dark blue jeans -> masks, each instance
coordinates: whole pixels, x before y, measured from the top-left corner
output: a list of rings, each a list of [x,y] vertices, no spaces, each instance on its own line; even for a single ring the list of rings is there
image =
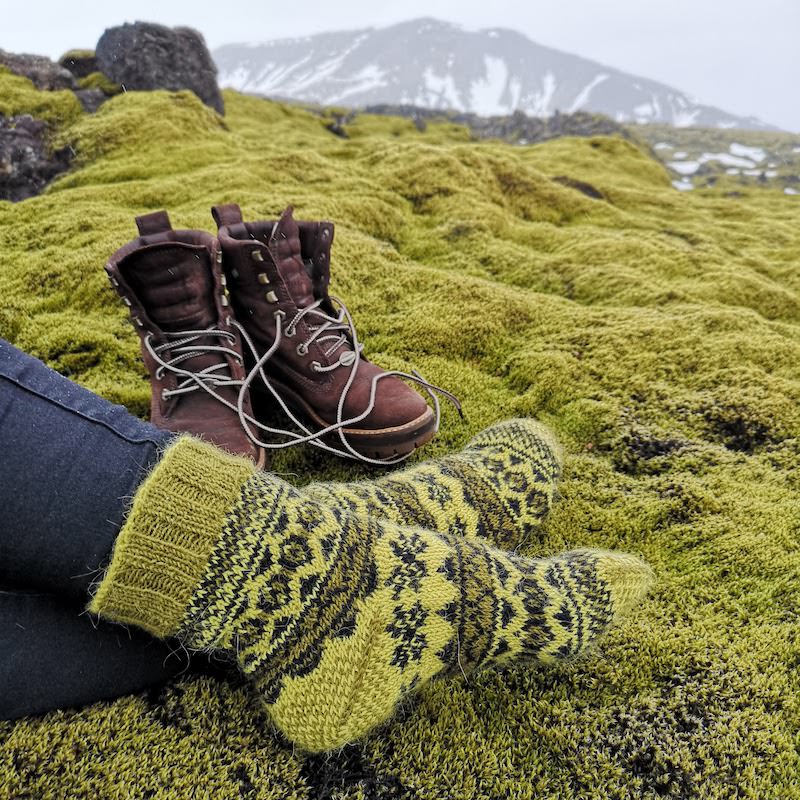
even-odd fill
[[[132,496],[172,437],[75,384],[0,338],[0,718],[8,719],[127,694],[163,680],[187,668],[187,657],[174,646],[120,626],[98,623],[83,612],[93,583],[103,574]]]

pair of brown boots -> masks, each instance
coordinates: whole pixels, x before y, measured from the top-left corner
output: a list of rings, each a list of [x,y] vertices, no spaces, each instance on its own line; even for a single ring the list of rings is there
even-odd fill
[[[140,236],[115,252],[105,267],[112,284],[128,307],[141,341],[143,357],[152,383],[151,421],[160,428],[198,435],[230,452],[245,455],[263,467],[266,450],[307,442],[338,454],[377,464],[396,463],[432,439],[439,426],[438,391],[453,401],[452,396],[416,375],[383,370],[364,357],[351,316],[342,302],[328,295],[333,224],[326,221],[294,221],[291,206],[277,220],[244,222],[237,204],[215,206],[211,212],[219,228],[217,237],[200,230],[173,230],[165,210],[135,218]],[[292,430],[269,425],[277,410],[291,420]],[[399,378],[418,383],[432,400],[433,410],[422,396]]]

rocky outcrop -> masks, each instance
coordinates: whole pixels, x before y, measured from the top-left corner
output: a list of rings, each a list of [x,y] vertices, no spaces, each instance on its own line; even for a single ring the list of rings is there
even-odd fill
[[[28,78],[40,90],[61,90],[66,89],[73,90],[78,87],[75,78],[71,72],[50,59],[43,56],[24,54],[15,54],[0,50],[0,66],[5,66],[13,73]]]
[[[84,110],[89,113],[93,113],[97,111],[100,106],[109,98],[101,89],[95,88],[80,89],[75,91],[76,96],[80,102]]]
[[[59,65],[71,72],[74,77],[78,79],[84,78],[98,71],[97,60],[94,51],[88,50],[71,50],[64,54],[59,60]]]
[[[365,113],[405,117],[413,120],[418,129],[423,130],[430,121],[442,120],[467,126],[476,139],[497,139],[516,144],[530,144],[564,136],[579,136],[584,137],[617,135],[629,139],[634,138],[626,127],[603,115],[581,111],[569,114],[556,113],[549,117],[532,117],[519,110],[507,116],[481,116],[467,112],[445,111],[405,105],[384,105],[369,106],[364,109]],[[345,123],[355,116],[354,112],[340,121]]]
[[[216,78],[217,71],[201,34],[189,28],[179,27],[174,29],[151,23],[137,22],[107,29],[101,37],[96,48],[97,65],[100,71],[113,81],[128,90],[146,90],[165,89],[174,91],[186,89],[193,91],[202,101],[224,115],[224,105]]]
[[[38,194],[57,175],[67,170],[69,166],[70,150],[66,148],[53,152],[47,142],[47,123],[27,115],[8,117],[0,116],[0,200],[19,201]]]

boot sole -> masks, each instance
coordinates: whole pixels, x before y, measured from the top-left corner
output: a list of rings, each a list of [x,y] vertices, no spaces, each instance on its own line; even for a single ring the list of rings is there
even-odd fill
[[[414,420],[399,426],[377,429],[342,428],[342,430],[353,449],[361,455],[371,458],[384,459],[408,455],[431,441],[436,432],[436,419],[432,410],[428,407],[424,413]],[[271,382],[289,408],[302,419],[312,431],[328,427],[331,423],[320,418],[304,400],[272,377]],[[334,433],[322,438],[325,443],[335,446],[341,446],[341,438]],[[269,394],[252,388],[251,393],[256,394],[274,404],[274,400]]]

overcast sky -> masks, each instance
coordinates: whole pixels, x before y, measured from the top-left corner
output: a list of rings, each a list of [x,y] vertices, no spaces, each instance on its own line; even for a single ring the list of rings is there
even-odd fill
[[[571,52],[644,77],[659,80],[691,94],[700,101],[740,115],[755,115],[767,122],[800,133],[800,0],[501,0],[407,0],[389,5],[371,0],[313,0],[295,3],[241,0],[212,3],[205,0],[114,0],[85,4],[55,0],[23,3],[18,0],[1,0],[0,48],[18,52],[34,52],[56,57],[71,47],[93,47],[105,27],[138,19],[199,28],[211,48],[228,43],[307,35],[323,31],[385,25],[421,16],[432,16],[470,28],[505,27],[517,29],[538,43]]]

